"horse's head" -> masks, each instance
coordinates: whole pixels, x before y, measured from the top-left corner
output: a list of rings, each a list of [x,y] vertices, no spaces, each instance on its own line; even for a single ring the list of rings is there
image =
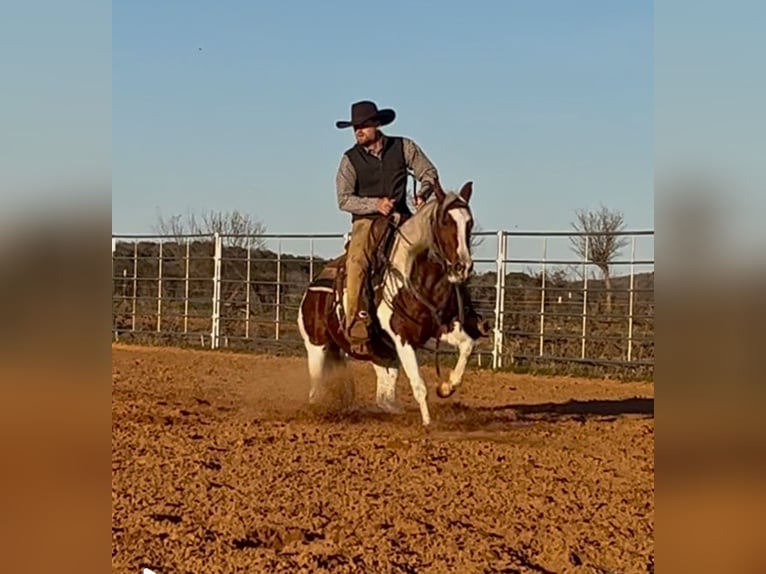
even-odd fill
[[[441,258],[445,264],[448,280],[453,283],[461,283],[467,280],[473,267],[473,262],[471,254],[471,233],[473,226],[473,217],[469,202],[472,192],[472,182],[465,183],[458,194],[450,193],[445,193],[437,179],[434,185],[434,193],[436,200],[433,215],[433,247],[435,254]]]

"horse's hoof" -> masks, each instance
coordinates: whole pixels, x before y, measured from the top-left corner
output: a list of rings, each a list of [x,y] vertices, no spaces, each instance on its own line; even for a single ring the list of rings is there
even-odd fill
[[[436,389],[437,395],[441,398],[447,398],[455,392],[455,388],[448,382],[443,382],[438,384]]]

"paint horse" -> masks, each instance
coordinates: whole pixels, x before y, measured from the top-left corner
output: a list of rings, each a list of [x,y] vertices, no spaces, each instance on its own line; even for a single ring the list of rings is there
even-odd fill
[[[298,313],[298,324],[307,352],[309,374],[311,379],[310,402],[315,402],[326,369],[343,361],[344,355],[372,363],[377,376],[376,404],[383,410],[392,413],[404,412],[395,399],[395,388],[400,366],[405,370],[424,425],[430,425],[430,415],[426,399],[427,392],[415,351],[432,338],[446,342],[458,348],[460,357],[447,382],[437,386],[437,394],[441,397],[450,396],[461,383],[467,361],[479,337],[488,335],[489,327],[473,309],[465,295],[465,284],[474,266],[470,250],[473,219],[469,203],[472,192],[472,182],[465,183],[458,194],[444,192],[437,180],[434,186],[434,198],[390,231],[391,219],[380,217],[373,226],[372,233],[383,244],[388,229],[391,247],[378,252],[377,260],[371,264],[369,287],[363,295],[369,298],[374,310],[369,354],[353,354],[343,330],[345,292],[344,255],[329,263],[304,293]]]

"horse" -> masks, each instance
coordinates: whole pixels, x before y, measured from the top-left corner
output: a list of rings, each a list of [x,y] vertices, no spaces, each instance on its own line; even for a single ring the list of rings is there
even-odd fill
[[[437,395],[442,398],[450,396],[461,383],[468,359],[478,338],[489,334],[489,326],[476,312],[467,296],[466,283],[472,271],[471,236],[473,217],[469,203],[472,193],[472,182],[465,183],[458,193],[444,191],[437,179],[434,185],[434,200],[428,201],[412,215],[405,217],[397,224],[381,216],[373,225],[372,233],[380,248],[368,274],[368,287],[362,295],[369,299],[374,310],[369,353],[357,354],[353,352],[343,329],[344,317],[345,254],[328,263],[318,277],[311,282],[304,293],[298,311],[298,327],[306,348],[311,386],[308,400],[315,403],[324,376],[328,368],[342,363],[346,355],[372,364],[377,376],[376,404],[384,411],[397,414],[404,412],[395,399],[395,387],[400,365],[404,369],[420,411],[422,424],[427,427],[431,421],[427,401],[427,391],[415,353],[432,338],[456,346],[460,356],[447,382],[437,385]]]

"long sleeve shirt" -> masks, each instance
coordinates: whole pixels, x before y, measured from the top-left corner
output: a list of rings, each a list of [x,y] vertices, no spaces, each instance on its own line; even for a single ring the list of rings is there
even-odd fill
[[[343,211],[357,215],[368,215],[377,211],[378,198],[361,197],[355,194],[356,172],[349,158],[343,153],[336,177],[336,190],[338,206]],[[417,144],[411,139],[403,137],[402,142],[406,167],[412,170],[421,187],[418,196],[426,199],[431,195],[433,185],[438,175],[437,169]],[[379,157],[376,153],[370,150],[365,151]]]

